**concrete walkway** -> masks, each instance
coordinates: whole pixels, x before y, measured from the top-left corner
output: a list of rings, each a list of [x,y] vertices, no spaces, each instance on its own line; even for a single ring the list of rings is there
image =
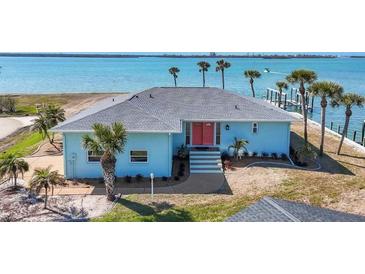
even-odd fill
[[[154,187],[154,194],[201,194],[215,193],[220,191],[226,184],[226,179],[224,174],[191,174],[186,181],[176,185],[159,187]],[[117,187],[115,191],[116,193],[127,194],[147,194],[151,193],[151,188],[149,187],[132,188],[122,187]],[[105,194],[105,187],[95,187],[90,194],[96,194],[98,195]]]

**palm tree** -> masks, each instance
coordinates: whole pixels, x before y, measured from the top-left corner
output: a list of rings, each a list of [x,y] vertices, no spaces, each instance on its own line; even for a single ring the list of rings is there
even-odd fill
[[[51,128],[55,126],[59,123],[65,121],[65,110],[60,107],[56,105],[48,105],[44,110],[45,113],[48,120],[49,126],[49,128]],[[52,133],[52,137],[51,139],[53,144],[54,140],[54,133]]]
[[[16,154],[12,153],[7,153],[4,158],[0,160],[0,178],[5,178],[3,177],[8,176],[8,179],[13,181],[15,187],[17,184],[17,180],[20,174],[21,174],[23,178],[23,174],[29,170],[29,164],[24,160],[20,158],[18,158]]]
[[[340,154],[344,139],[347,134],[350,118],[352,114],[352,107],[354,106],[363,107],[365,103],[365,97],[362,96],[355,93],[348,93],[341,95],[334,98],[331,102],[332,106],[340,106],[340,105],[344,106],[346,110],[345,113],[346,117],[341,139],[337,153],[338,155]]]
[[[302,69],[298,69],[300,70],[295,70],[290,73],[286,78],[286,80],[290,83],[295,84],[299,84],[299,90],[301,95],[302,111],[303,118],[304,132],[304,136],[305,146],[308,142],[307,123],[307,112],[305,91],[306,93],[305,86],[307,84],[311,84],[317,79],[317,75],[314,71]]]
[[[205,72],[207,72],[209,67],[210,67],[210,64],[209,63],[205,61],[200,61],[202,62],[198,62],[197,65],[200,67],[199,72],[202,72],[203,78],[203,87],[205,87]]]
[[[173,76],[174,80],[175,87],[177,87],[177,83],[176,80],[178,77],[178,75],[176,75],[180,72],[179,68],[175,67],[170,67],[172,68],[168,68],[170,69],[168,70],[171,75]]]
[[[261,77],[261,73],[259,71],[253,70],[247,70],[243,72],[245,77],[250,79],[250,84],[252,92],[253,97],[255,97],[255,92],[253,84],[254,83],[254,79],[259,78]]]
[[[52,188],[56,185],[62,184],[64,180],[62,176],[57,172],[59,171],[51,171],[51,166],[46,167],[48,168],[36,168],[29,183],[29,186],[31,190],[35,190],[38,194],[44,187],[45,191],[45,195],[44,206],[45,210],[47,208],[48,196],[48,190],[51,186]]]
[[[59,122],[61,122],[65,121],[65,110],[60,107],[56,105],[47,105],[42,111],[45,113],[47,118],[48,118],[50,126],[52,127],[56,126]]]
[[[216,68],[216,72],[221,71],[222,79],[222,85],[223,89],[225,88],[224,73],[225,69],[228,69],[231,65],[230,63],[225,61],[222,59],[216,62],[217,65]]]
[[[38,131],[41,135],[42,133],[43,139],[46,138],[47,138],[50,144],[54,147],[59,151],[61,150],[54,144],[54,140],[51,137],[48,130],[51,128],[49,124],[49,122],[47,118],[44,114],[40,113],[39,112],[38,118],[35,119],[33,126],[33,130]]]
[[[288,85],[287,82],[283,81],[280,81],[276,82],[276,87],[277,87],[279,91],[278,105],[279,109],[281,107],[281,103],[282,95],[283,90],[287,90],[288,89]]]
[[[331,99],[331,102],[335,97],[339,97],[342,95],[343,91],[343,87],[340,85],[336,83],[329,81],[322,81],[318,82],[314,82],[308,89],[308,90],[312,96],[317,96],[321,97],[321,133],[320,148],[319,155],[323,156],[325,131],[326,117],[327,97]]]
[[[247,150],[246,146],[248,145],[248,141],[243,139],[239,139],[236,137],[235,136],[233,144],[228,147],[228,149],[233,148],[234,150],[234,156],[237,160],[239,150],[243,149],[243,150],[247,151]]]
[[[39,111],[38,116],[33,125],[33,130],[35,130],[42,134],[45,139],[46,136],[50,144],[55,147],[59,152],[60,150],[54,143],[54,135],[52,132],[52,138],[49,133],[49,129],[50,129],[55,126],[60,122],[66,121],[65,120],[65,113],[64,109],[63,109],[58,106],[53,105],[49,105],[45,107],[44,107]]]
[[[94,137],[88,135],[84,135],[82,142],[84,148],[89,150],[97,154],[102,154],[101,160],[100,160],[103,171],[105,185],[106,187],[106,192],[108,200],[114,200],[114,195],[115,171],[116,159],[115,155],[118,153],[123,153],[125,145],[127,141],[127,136],[126,131],[122,123],[115,122],[110,126],[97,123],[93,125]]]

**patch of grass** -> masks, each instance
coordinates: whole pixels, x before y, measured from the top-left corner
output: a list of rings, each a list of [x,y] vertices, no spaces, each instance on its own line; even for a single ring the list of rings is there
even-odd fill
[[[141,203],[135,200],[135,196],[128,196],[125,198],[121,199],[114,209],[110,212],[101,217],[92,220],[92,221],[107,222],[144,222],[155,221],[159,222],[164,221],[172,222],[187,221],[223,221],[230,216],[234,214],[257,199],[255,199],[248,197],[240,197],[240,198],[228,201],[223,201],[192,205],[184,207],[171,205],[170,207],[163,209],[159,209],[158,205]]]
[[[37,110],[35,106],[33,105],[18,105],[16,108],[16,115],[35,115],[37,114]]]
[[[32,153],[37,148],[39,144],[43,139],[41,134],[37,132],[26,131],[19,136],[17,136],[17,138],[16,143],[8,148],[4,151],[1,153],[0,158],[9,153],[15,153],[22,157],[26,156]]]
[[[277,198],[295,201],[308,201],[310,204],[318,206],[324,206],[329,203],[334,203],[338,201],[342,193],[359,190],[365,188],[365,180],[357,177],[349,177],[343,176],[342,180],[338,180],[338,178],[331,180],[327,178],[319,177],[313,177],[309,179],[305,177],[294,176],[291,178],[286,180],[280,185],[277,190],[269,195],[271,195]]]

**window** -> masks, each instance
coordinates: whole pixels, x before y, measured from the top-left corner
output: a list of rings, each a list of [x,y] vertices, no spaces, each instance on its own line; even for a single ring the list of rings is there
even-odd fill
[[[99,153],[95,153],[91,151],[88,151],[88,161],[91,162],[100,162],[100,160],[103,154],[103,152]]]
[[[148,155],[147,151],[143,150],[133,150],[135,151],[130,151],[130,162],[141,163],[147,163],[148,161]]]
[[[252,122],[252,133],[256,134],[257,132],[258,134],[258,123],[254,122],[253,124]]]
[[[216,139],[215,137],[216,141],[216,145],[220,145],[221,141],[221,126],[220,122],[216,122],[216,137],[215,135]]]
[[[190,140],[191,132],[190,127],[191,129],[191,124],[190,122],[186,122],[186,135],[185,144],[188,145],[190,144]]]

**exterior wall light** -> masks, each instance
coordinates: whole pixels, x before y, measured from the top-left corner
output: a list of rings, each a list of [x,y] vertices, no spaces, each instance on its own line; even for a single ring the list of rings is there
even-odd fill
[[[230,130],[230,126],[227,124],[225,127],[225,128],[227,131]]]

